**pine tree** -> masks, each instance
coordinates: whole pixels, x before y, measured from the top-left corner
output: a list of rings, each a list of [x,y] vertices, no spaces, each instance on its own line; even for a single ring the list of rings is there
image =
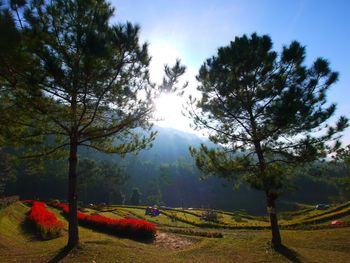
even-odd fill
[[[16,118],[6,118],[10,125],[30,128],[18,138],[10,138],[20,143],[28,142],[26,150],[27,157],[45,158],[53,154],[57,156],[69,156],[69,217],[69,231],[68,247],[74,247],[79,243],[77,213],[77,174],[78,152],[80,147],[88,147],[98,151],[123,155],[149,147],[156,134],[151,131],[151,123],[153,104],[152,100],[162,87],[157,88],[149,82],[148,66],[150,61],[146,44],[139,45],[139,26],[130,23],[111,25],[110,20],[114,13],[114,8],[104,0],[96,0],[18,1],[9,1],[8,8],[0,10],[7,24],[11,25],[12,32],[6,32],[5,39],[13,40],[13,46],[6,46],[11,52],[0,52],[2,63],[0,70],[1,99],[6,99],[11,106],[3,108],[4,112],[10,112],[11,107],[18,112],[29,112],[30,119],[21,114]],[[174,67],[167,67],[165,83],[177,84],[176,79],[184,73],[185,68],[177,61]],[[12,63],[18,56],[23,63]]]
[[[140,200],[141,194],[138,188],[133,188],[132,190],[132,194],[130,198],[130,204],[133,205],[138,205],[140,204]]]
[[[209,132],[211,141],[220,146],[212,150],[204,145],[197,149],[190,148],[191,153],[201,171],[208,175],[214,175],[232,180],[236,184],[244,182],[255,188],[265,192],[272,233],[272,244],[277,247],[281,244],[275,201],[282,192],[287,189],[295,166],[323,157],[331,147],[326,143],[338,138],[339,132],[348,126],[346,117],[341,117],[333,128],[325,123],[334,113],[336,108],[335,104],[326,105],[326,92],[338,78],[338,73],[331,71],[328,61],[318,57],[310,67],[304,66],[305,48],[295,41],[288,46],[284,46],[280,54],[272,50],[272,42],[269,36],[253,34],[249,36],[236,37],[228,46],[219,48],[217,55],[207,59],[200,69],[197,79],[200,83],[197,89],[203,94],[200,100],[190,98],[189,107],[189,114],[193,119],[196,129],[205,129]],[[336,142],[334,147],[338,147],[340,142]]]
[[[329,174],[334,174],[332,173],[337,172],[341,174],[342,175],[338,178],[329,178],[329,181],[331,181],[331,183],[335,183],[338,187],[340,193],[340,197],[344,200],[349,200],[350,194],[350,145],[346,145],[348,146],[341,148],[337,150],[335,155],[333,157],[332,165],[330,169]]]
[[[113,203],[117,204],[124,205],[125,201],[125,196],[121,191],[120,189],[116,189],[115,191],[115,195],[114,198],[115,202]]]

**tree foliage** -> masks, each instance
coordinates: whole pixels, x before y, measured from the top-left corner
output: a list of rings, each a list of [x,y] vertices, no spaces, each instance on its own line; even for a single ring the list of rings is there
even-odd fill
[[[125,173],[117,163],[110,160],[104,160],[96,161],[92,159],[88,158],[84,158],[79,161],[77,170],[78,178],[78,191],[80,196],[81,196],[80,200],[85,203],[91,202],[95,203],[99,203],[103,202],[108,203],[122,203],[123,199],[121,196],[120,190],[122,186],[128,178]]]
[[[130,204],[133,205],[139,205],[140,203],[141,194],[138,188],[134,188],[133,187],[132,192],[130,199]]]
[[[336,184],[340,190],[340,193],[342,197],[346,200],[348,200],[350,196],[350,145],[346,145],[348,146],[341,148],[336,151],[336,153],[333,157],[333,161],[330,168],[332,171],[332,173],[337,172],[341,175],[337,178],[332,178],[332,181],[336,183]]]
[[[146,99],[140,99],[138,92],[146,89],[148,73],[147,68],[149,61],[146,44],[139,46],[138,41],[139,27],[131,24],[109,26],[108,22],[114,11],[112,7],[103,1],[55,1],[51,6],[39,1],[33,1],[23,10],[22,27],[22,42],[25,46],[25,52],[32,54],[31,58],[32,70],[18,76],[27,86],[23,101],[25,107],[31,108],[46,119],[47,127],[36,127],[38,136],[47,135],[55,135],[56,145],[50,147],[50,151],[69,146],[71,138],[75,140],[77,144],[98,149],[105,152],[114,152],[123,154],[144,147],[153,137],[154,133],[149,137],[140,139],[131,129],[138,127],[149,128],[148,120],[151,109],[150,101]],[[122,144],[112,144],[109,135],[116,135],[124,140]]]
[[[8,159],[8,156],[4,153],[2,149],[0,147],[0,196],[3,195],[5,188],[5,187],[8,183],[10,181],[14,178],[14,171],[13,167]]]
[[[304,65],[305,49],[296,41],[284,47],[280,56],[272,50],[272,40],[267,36],[258,37],[255,33],[250,37],[244,36],[236,39],[227,47],[220,48],[216,57],[209,58],[201,68],[197,78],[200,83],[198,90],[202,92],[203,97],[200,101],[192,100],[191,106],[196,106],[200,111],[194,109],[190,113],[197,128],[207,128],[210,132],[210,140],[223,146],[212,151],[203,145],[200,150],[192,149],[192,154],[196,157],[197,163],[206,173],[212,172],[227,177],[241,179],[238,175],[245,174],[244,180],[251,181],[254,187],[261,190],[273,190],[277,191],[284,185],[279,178],[285,173],[278,175],[279,168],[285,165],[306,162],[325,156],[331,147],[325,143],[338,137],[338,132],[342,131],[347,125],[346,117],[341,117],[334,127],[326,123],[335,111],[335,103],[325,107],[326,99],[325,93],[328,89],[337,79],[338,74],[330,69],[327,61],[321,58],[317,59],[309,69]],[[259,171],[262,159],[257,155],[263,153],[267,173],[262,176]]]

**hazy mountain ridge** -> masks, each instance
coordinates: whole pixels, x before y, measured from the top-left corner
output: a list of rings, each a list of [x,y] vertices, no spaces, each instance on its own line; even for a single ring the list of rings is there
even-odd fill
[[[265,199],[263,193],[243,186],[238,191],[234,191],[230,182],[217,178],[210,178],[206,180],[200,180],[201,173],[195,166],[192,158],[189,153],[189,146],[198,147],[202,142],[210,147],[215,147],[215,145],[207,139],[198,137],[196,135],[170,128],[164,128],[155,126],[155,130],[159,132],[151,149],[142,151],[136,156],[132,157],[133,160],[126,170],[130,177],[129,181],[126,184],[126,189],[135,186],[139,188],[143,194],[143,202],[152,204],[147,196],[152,195],[152,185],[160,175],[159,170],[159,166],[167,164],[170,167],[167,174],[169,182],[164,184],[160,183],[157,190],[161,192],[160,198],[162,203],[171,206],[204,207],[219,208],[229,210],[244,209],[252,213],[265,213]],[[315,203],[328,201],[328,197],[325,193],[337,194],[334,188],[323,183],[316,183],[304,178],[297,181],[297,190],[282,196],[280,203],[299,202],[304,202]]]
[[[88,158],[97,164],[101,164],[105,161],[114,163],[122,169],[123,174],[128,177],[123,186],[111,185],[102,178],[93,178],[89,176],[82,180],[86,190],[78,196],[79,200],[86,202],[120,202],[112,195],[107,194],[112,190],[121,191],[125,198],[125,203],[129,202],[133,187],[139,188],[142,194],[140,203],[149,205],[160,204],[176,207],[200,207],[230,210],[244,209],[248,212],[256,214],[265,214],[265,198],[262,192],[256,191],[243,186],[237,191],[233,190],[230,182],[214,177],[204,180],[200,180],[200,171],[196,168],[188,149],[190,145],[196,147],[203,143],[211,147],[216,147],[208,140],[197,136],[193,134],[169,128],[155,127],[153,128],[159,133],[150,149],[140,151],[138,155],[128,154],[124,159],[117,155],[108,155],[85,149],[81,151],[80,160]],[[22,199],[30,199],[34,198],[45,199],[51,198],[66,199],[67,191],[67,163],[65,158],[59,161],[48,161],[42,173],[30,174],[23,167],[18,170],[17,181],[8,185],[6,194],[19,194]],[[327,202],[329,196],[338,194],[335,187],[319,182],[314,182],[307,178],[297,180],[298,190],[281,197],[281,203],[288,202],[301,202],[312,203]]]

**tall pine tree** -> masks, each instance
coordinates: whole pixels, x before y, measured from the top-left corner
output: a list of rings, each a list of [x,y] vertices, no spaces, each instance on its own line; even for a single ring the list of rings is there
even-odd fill
[[[26,119],[21,115],[17,118],[8,118],[9,125],[14,124],[29,127],[25,134],[16,140],[20,142],[31,138],[32,151],[27,157],[45,157],[58,152],[61,156],[69,155],[69,234],[68,247],[74,247],[79,243],[77,213],[77,167],[79,147],[88,147],[106,153],[115,153],[123,155],[143,149],[149,146],[156,134],[150,131],[154,96],[162,89],[170,92],[177,82],[177,78],[184,73],[185,68],[177,61],[174,67],[166,67],[164,83],[173,86],[163,85],[157,88],[149,82],[148,66],[150,61],[146,44],[139,45],[139,26],[128,23],[111,25],[110,20],[114,13],[114,8],[104,0],[94,0],[18,1],[9,1],[8,8],[1,10],[14,31],[6,34],[14,43],[16,50],[1,58],[5,63],[0,67],[1,88],[10,104],[19,112],[27,110],[32,118]],[[25,63],[19,65],[10,63],[19,55],[24,58]],[[8,111],[10,107],[3,110]]]
[[[326,93],[330,86],[337,81],[338,73],[331,71],[327,60],[318,57],[310,68],[304,65],[305,55],[305,48],[295,41],[288,46],[284,46],[280,55],[272,50],[272,42],[270,37],[254,35],[237,37],[228,46],[219,48],[217,55],[207,59],[200,69],[197,79],[200,84],[197,89],[203,94],[200,100],[190,99],[189,112],[197,129],[206,129],[210,135],[210,140],[221,147],[210,149],[204,145],[197,149],[189,148],[197,165],[205,174],[218,176],[232,180],[236,183],[244,182],[255,188],[265,192],[268,212],[271,224],[273,246],[279,246],[281,242],[275,206],[275,201],[287,186],[294,166],[325,156],[330,147],[326,143],[338,137],[338,133],[347,127],[347,118],[341,117],[334,127],[328,126],[326,122],[334,113],[336,108],[334,104],[326,105]]]

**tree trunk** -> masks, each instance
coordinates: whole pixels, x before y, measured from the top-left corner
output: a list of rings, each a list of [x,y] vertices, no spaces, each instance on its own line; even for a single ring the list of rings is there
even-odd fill
[[[68,231],[69,235],[67,247],[71,248],[76,247],[79,243],[78,229],[77,206],[77,171],[76,173],[77,165],[77,140],[71,139],[70,147],[69,166],[69,189],[68,193],[69,209],[68,219],[69,223],[69,229]]]
[[[277,248],[281,246],[281,238],[279,229],[277,216],[275,206],[275,200],[278,196],[272,193],[271,193],[267,190],[266,190],[267,206],[267,208],[270,220],[272,235],[272,240],[271,240],[273,247]],[[259,160],[260,176],[264,179],[266,176],[266,165],[265,160],[261,146],[260,142],[256,141],[255,143],[254,141],[255,150],[257,154]],[[264,184],[265,189],[266,189],[266,185]],[[255,125],[253,122],[252,123]]]
[[[267,196],[267,208],[270,220],[272,235],[272,240],[271,240],[273,247],[277,248],[281,246],[281,238],[278,223],[277,215],[275,207],[275,196],[274,196],[270,194],[266,194]]]

